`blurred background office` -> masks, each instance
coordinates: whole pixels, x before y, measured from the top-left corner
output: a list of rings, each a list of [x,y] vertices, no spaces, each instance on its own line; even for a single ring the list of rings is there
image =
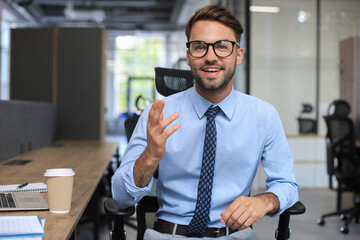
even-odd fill
[[[244,26],[245,32],[242,37],[241,44],[245,51],[245,60],[237,69],[234,84],[235,89],[253,95],[274,105],[279,113],[294,156],[296,177],[302,190],[323,190],[328,188],[328,177],[326,171],[326,158],[325,135],[327,131],[323,116],[327,114],[329,104],[335,99],[346,99],[352,106],[352,118],[358,123],[356,102],[357,98],[357,86],[360,74],[360,39],[360,1],[354,0],[156,0],[99,0],[0,0],[1,33],[0,80],[0,100],[11,100],[10,92],[11,30],[26,28],[89,28],[104,29],[105,44],[104,81],[104,102],[102,111],[105,130],[104,138],[121,141],[120,152],[125,151],[126,139],[123,124],[127,117],[138,113],[148,104],[158,97],[154,85],[154,67],[188,69],[185,57],[186,52],[184,28],[187,20],[198,8],[208,4],[220,4],[228,7],[236,14]],[[253,186],[255,191],[264,187],[265,174],[260,171]],[[330,203],[335,205],[334,195],[330,195]],[[344,73],[349,77],[343,80]],[[85,80],[79,84],[87,84]],[[307,121],[308,125],[302,126]]]

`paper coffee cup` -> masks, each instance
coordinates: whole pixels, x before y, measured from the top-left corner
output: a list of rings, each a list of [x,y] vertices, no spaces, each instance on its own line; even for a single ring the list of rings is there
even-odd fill
[[[71,168],[57,168],[55,169],[47,169],[44,175],[47,179],[48,199],[50,212],[55,213],[66,213],[70,212],[72,195],[73,185],[73,181],[75,173]]]

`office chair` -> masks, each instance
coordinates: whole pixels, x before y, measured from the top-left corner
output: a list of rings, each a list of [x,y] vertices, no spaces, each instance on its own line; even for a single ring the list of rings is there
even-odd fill
[[[182,91],[192,87],[194,84],[194,80],[192,74],[190,70],[186,70],[172,69],[156,67],[155,70],[155,82],[156,88],[159,93],[164,96],[168,96]]]
[[[304,114],[311,113],[313,109],[313,108],[310,104],[304,103],[302,105],[302,109],[300,113],[300,116],[297,118],[299,126],[299,133],[302,134],[307,134],[316,133],[316,120],[311,118],[305,117],[304,118]]]
[[[111,240],[126,240],[126,234],[124,230],[124,222],[127,217],[131,216],[136,212],[138,226],[137,235],[137,240],[142,240],[146,228],[146,223],[145,214],[151,212],[156,212],[159,206],[158,205],[156,197],[152,196],[146,196],[141,200],[140,200],[136,207],[134,206],[124,209],[119,209],[115,202],[111,197],[104,202],[105,213],[106,212],[108,216],[114,219],[114,225],[111,234]],[[161,68],[155,68],[156,75],[155,77],[156,87],[159,93],[166,96],[182,91],[193,86],[194,83],[191,71],[171,69]],[[289,227],[290,215],[296,215],[303,214],[306,210],[304,206],[301,202],[297,202],[292,207],[288,209],[279,217],[278,228],[275,233],[275,238],[278,240],[285,240],[290,238],[290,231]],[[128,132],[132,132],[130,128]],[[156,172],[153,176],[156,177]]]
[[[325,223],[325,218],[339,215],[344,222],[343,226],[339,229],[341,233],[346,234],[349,232],[349,225],[354,219],[359,224],[360,210],[360,152],[358,148],[356,148],[355,129],[353,121],[348,116],[350,112],[350,106],[346,101],[340,100],[336,100],[329,106],[328,115],[324,117],[327,127],[326,146],[327,144],[327,172],[329,176],[329,188],[337,191],[337,204],[336,211],[322,215],[316,222],[322,227]],[[354,195],[354,206],[348,209],[341,210],[341,194],[344,192],[352,192]],[[334,175],[338,183],[336,189],[333,185],[333,177]]]
[[[124,123],[126,136],[127,137],[127,141],[129,141],[131,137],[133,130],[134,130],[138,120],[140,116],[131,116],[133,117],[128,117],[125,121]]]

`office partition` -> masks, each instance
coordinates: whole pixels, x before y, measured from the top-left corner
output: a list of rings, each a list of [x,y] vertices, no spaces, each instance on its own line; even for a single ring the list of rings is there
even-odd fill
[[[106,38],[105,30],[100,28],[19,28],[11,30],[11,52],[10,75],[10,99],[17,100],[51,102],[58,105],[58,120],[57,139],[82,139],[103,140],[105,129],[104,117],[105,113],[104,95]]]
[[[57,108],[55,104],[50,103],[46,103],[26,101],[20,101],[15,100],[11,101],[0,101],[0,162],[9,158],[51,143],[55,139],[56,121],[56,116]]]

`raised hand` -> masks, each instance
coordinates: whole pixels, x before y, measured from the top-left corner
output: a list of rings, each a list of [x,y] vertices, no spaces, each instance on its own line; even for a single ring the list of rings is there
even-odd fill
[[[173,126],[165,131],[166,128],[175,120],[179,117],[179,113],[176,112],[165,119],[163,119],[163,109],[165,104],[164,100],[156,100],[153,105],[149,113],[149,117],[147,125],[147,146],[146,150],[150,158],[157,163],[164,157],[166,149],[165,150],[166,141],[170,135],[176,131],[180,126],[178,123]]]
[[[149,112],[149,116],[147,126],[147,146],[140,158],[136,161],[134,169],[134,178],[135,182],[138,187],[143,187],[147,185],[150,181],[153,175],[160,160],[164,157],[166,150],[166,142],[169,136],[179,129],[180,125],[179,123],[174,124],[171,128],[166,129],[171,123],[179,117],[179,113],[176,112],[171,115],[165,119],[163,119],[163,109],[165,104],[164,100],[155,100]]]

